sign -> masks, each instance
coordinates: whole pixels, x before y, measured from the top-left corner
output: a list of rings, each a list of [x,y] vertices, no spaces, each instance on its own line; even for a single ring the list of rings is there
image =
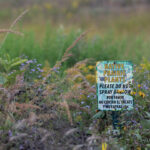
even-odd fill
[[[100,61],[102,62],[97,62],[96,68],[97,72],[96,78],[97,80],[97,87],[98,105],[98,109],[101,110],[109,110],[113,111],[124,110],[129,110],[133,109],[133,98],[130,93],[131,93],[132,80],[133,76],[133,66],[131,62],[129,61]]]

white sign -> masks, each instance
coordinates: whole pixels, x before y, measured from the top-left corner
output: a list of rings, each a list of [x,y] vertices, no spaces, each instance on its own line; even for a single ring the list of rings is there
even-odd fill
[[[131,62],[129,61],[100,61],[102,62],[97,62],[97,67],[96,65],[97,72],[97,76],[96,77],[97,81],[97,85],[98,105],[98,109],[101,110],[109,110],[113,111],[122,110],[129,110],[133,109],[133,97],[130,95],[131,91],[132,82],[133,74],[133,66]]]

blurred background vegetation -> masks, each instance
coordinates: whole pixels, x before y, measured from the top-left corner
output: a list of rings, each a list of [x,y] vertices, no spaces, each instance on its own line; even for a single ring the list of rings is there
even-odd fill
[[[131,60],[136,64],[140,63],[143,57],[149,59],[150,37],[149,39],[150,27],[150,17],[149,12],[150,4],[150,0],[70,0],[21,0],[0,0],[0,28],[8,28],[17,16],[26,9],[30,10],[18,23],[15,28],[25,33],[25,37],[21,38],[16,35],[9,35],[6,41],[2,46],[0,52],[2,54],[7,52],[13,57],[22,55],[26,55],[30,58],[36,58],[39,62],[43,64],[47,61],[52,65],[61,58],[65,50],[76,38],[80,33],[89,29],[90,29],[88,36],[73,49],[74,56],[70,59],[69,63],[73,64],[77,61],[88,57],[92,57],[96,60],[108,60],[112,59],[125,60]],[[4,35],[0,35],[0,39],[4,39]]]

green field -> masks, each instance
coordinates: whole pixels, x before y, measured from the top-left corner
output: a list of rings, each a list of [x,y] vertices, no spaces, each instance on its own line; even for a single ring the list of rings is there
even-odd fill
[[[73,64],[78,61],[90,57],[95,59],[96,61],[101,60],[130,60],[134,62],[132,63],[139,64],[143,57],[149,58],[150,50],[149,52],[150,44],[149,32],[150,26],[150,18],[147,12],[124,14],[117,15],[105,14],[99,16],[95,13],[95,17],[90,14],[86,16],[81,13],[81,18],[78,18],[78,14],[79,13],[75,12],[70,19],[64,16],[68,14],[62,14],[61,18],[50,12],[46,12],[41,11],[40,7],[38,6],[30,9],[30,11],[19,21],[15,27],[15,29],[20,31],[24,33],[24,37],[17,36],[10,33],[5,42],[2,46],[0,52],[2,54],[9,53],[13,57],[24,55],[28,56],[30,60],[31,59],[36,58],[39,62],[43,64],[47,61],[49,62],[51,66],[54,65],[57,60],[60,60],[64,52],[69,45],[83,32],[89,30],[85,38],[78,43],[77,46],[72,49],[73,56],[69,62],[69,63]],[[2,28],[10,27],[9,26],[15,17],[16,18],[23,9],[16,11],[16,9],[11,9],[7,12],[3,8],[0,12],[0,17]],[[4,33],[0,38],[1,42],[4,37]],[[37,12],[38,18],[35,17]],[[64,17],[64,20],[59,19]]]

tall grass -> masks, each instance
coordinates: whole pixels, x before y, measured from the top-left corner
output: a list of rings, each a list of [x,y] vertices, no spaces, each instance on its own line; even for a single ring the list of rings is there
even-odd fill
[[[143,57],[149,58],[150,51],[149,50],[150,46],[149,39],[145,40],[142,35],[134,36],[117,36],[112,32],[106,32],[102,36],[98,34],[84,39],[79,42],[72,50],[73,55],[68,61],[67,65],[71,65],[80,60],[87,58],[93,58],[96,60],[130,60],[137,64],[141,61]],[[0,50],[1,55],[8,53],[13,57],[24,55],[28,56],[30,60],[36,58],[39,62],[43,64],[48,61],[52,67],[56,61],[60,60],[64,53],[66,49],[76,38],[83,31],[73,29],[66,33],[63,27],[56,28],[52,26],[48,26],[46,30],[44,37],[40,40],[33,31],[25,32],[25,37],[20,37],[16,35],[10,34],[7,38],[5,42]]]

